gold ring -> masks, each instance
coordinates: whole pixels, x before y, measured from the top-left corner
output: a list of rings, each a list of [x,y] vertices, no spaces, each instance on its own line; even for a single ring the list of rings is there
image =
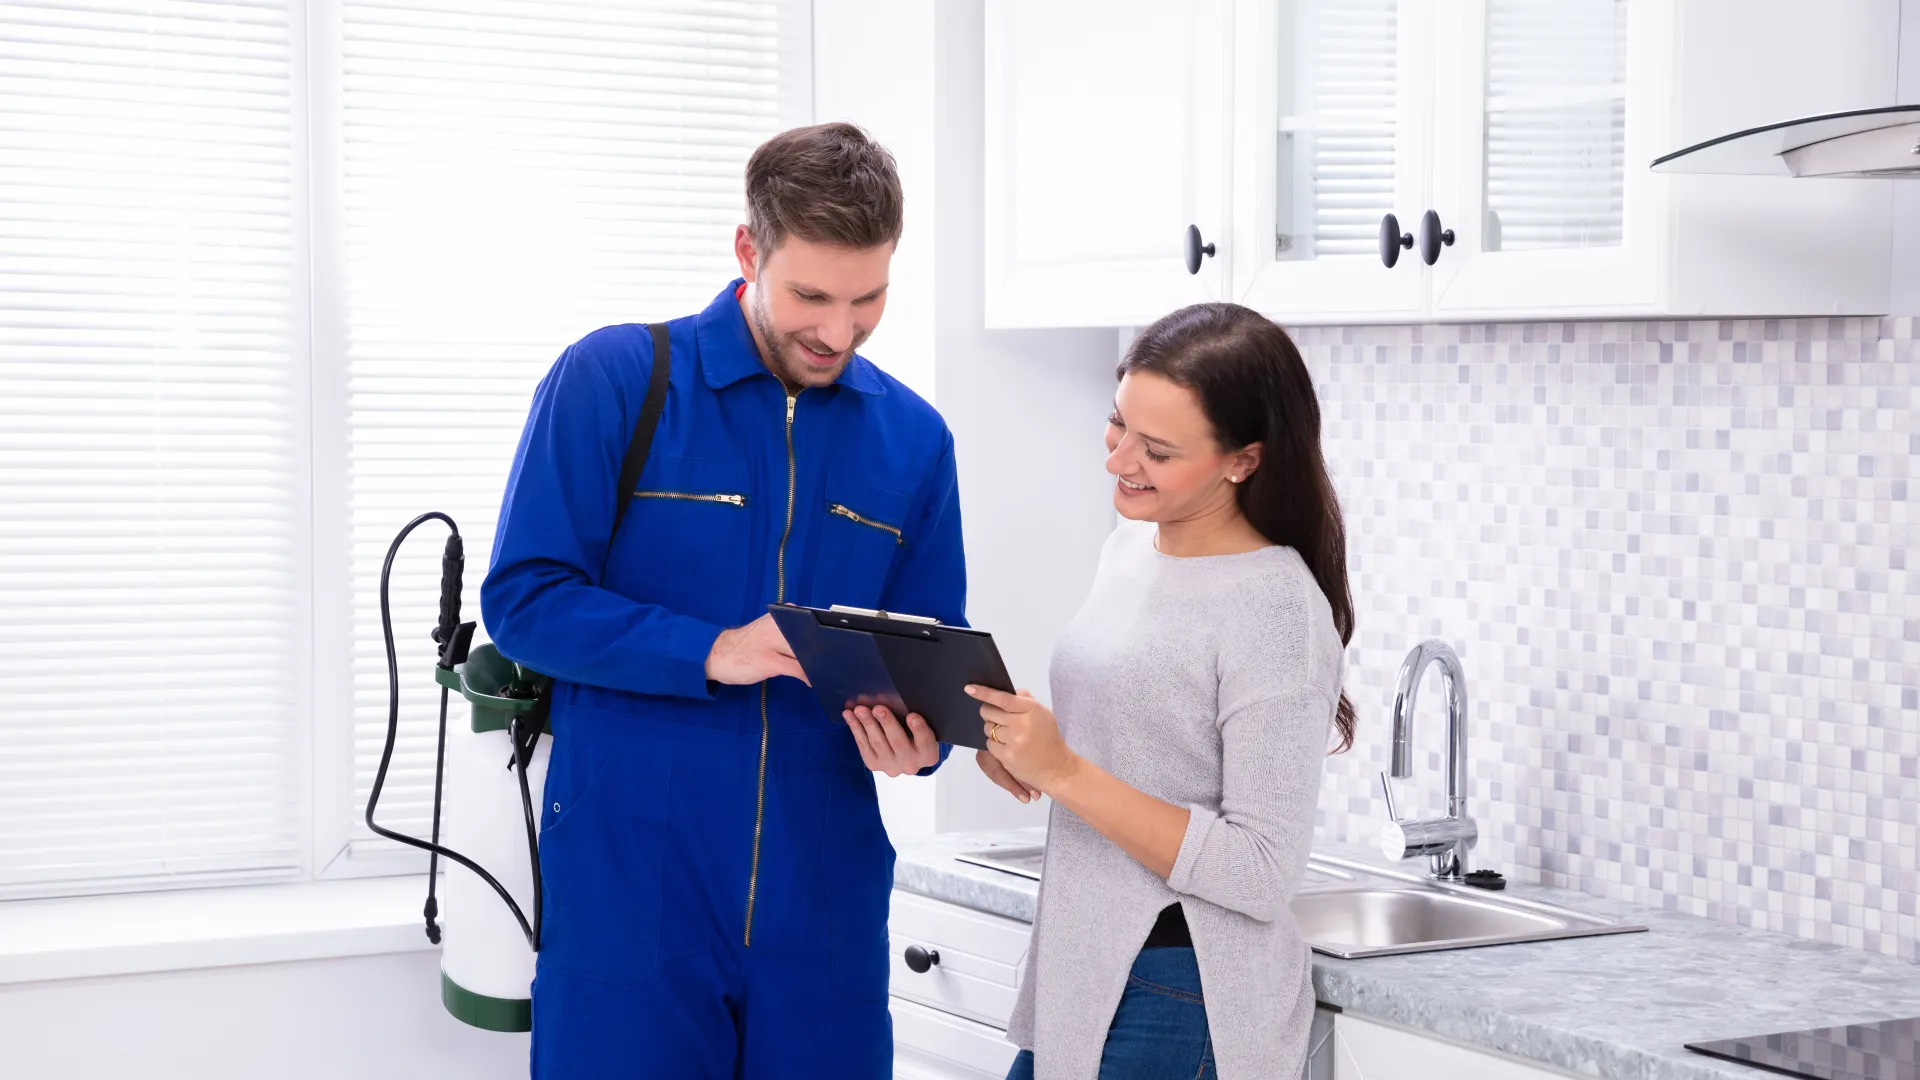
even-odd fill
[[[991,741],[1004,744],[998,734],[1001,729],[1002,725],[993,722],[988,733],[988,737]]]

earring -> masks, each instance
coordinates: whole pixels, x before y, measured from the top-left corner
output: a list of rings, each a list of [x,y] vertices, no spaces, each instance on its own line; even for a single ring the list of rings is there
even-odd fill
[[[1236,484],[1240,482],[1240,477],[1236,475],[1230,477],[1230,482],[1231,482]]]

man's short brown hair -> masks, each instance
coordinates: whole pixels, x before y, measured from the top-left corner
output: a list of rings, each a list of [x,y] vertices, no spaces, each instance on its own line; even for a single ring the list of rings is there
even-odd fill
[[[807,241],[858,250],[896,243],[903,228],[903,194],[892,155],[855,125],[840,122],[790,129],[765,142],[752,154],[746,169],[747,225],[762,263],[789,234]]]

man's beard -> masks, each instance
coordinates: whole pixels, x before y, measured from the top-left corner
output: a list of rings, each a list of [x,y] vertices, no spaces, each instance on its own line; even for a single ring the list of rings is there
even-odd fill
[[[770,352],[775,374],[790,387],[824,387],[837,380],[855,351],[869,337],[868,333],[859,334],[839,362],[830,369],[815,367],[807,362],[804,353],[808,351],[807,341],[799,334],[782,335],[776,332],[760,290],[756,288],[749,291],[748,309],[760,340]],[[812,344],[820,344],[816,339]]]

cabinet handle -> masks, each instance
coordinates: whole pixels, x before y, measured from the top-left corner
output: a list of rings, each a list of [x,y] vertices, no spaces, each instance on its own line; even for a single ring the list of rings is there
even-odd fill
[[[1390,269],[1396,265],[1401,249],[1411,249],[1415,240],[1410,233],[1402,233],[1396,215],[1389,213],[1382,219],[1379,236],[1379,251],[1381,260],[1384,266]]]
[[[1185,256],[1186,266],[1190,274],[1198,275],[1203,256],[1210,257],[1216,255],[1216,246],[1211,243],[1202,244],[1202,236],[1197,225],[1189,225],[1186,235],[1186,251]]]
[[[1435,210],[1428,209],[1422,217],[1420,228],[1420,251],[1422,260],[1430,267],[1436,263],[1443,245],[1450,246],[1455,243],[1455,235],[1452,229],[1443,229],[1440,217]]]
[[[917,945],[913,945],[906,948],[904,952],[904,958],[907,965],[912,971],[918,974],[924,974],[939,963],[939,952],[935,951],[929,951]]]

